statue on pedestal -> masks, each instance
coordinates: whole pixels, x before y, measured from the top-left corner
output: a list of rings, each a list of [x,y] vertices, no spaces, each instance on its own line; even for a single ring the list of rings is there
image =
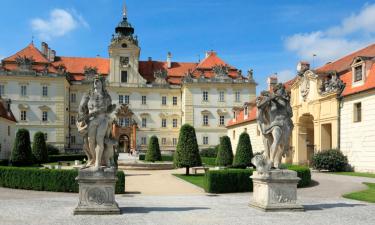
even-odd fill
[[[287,170],[281,168],[281,163],[282,157],[288,153],[289,149],[289,140],[293,127],[293,123],[291,119],[293,115],[290,103],[290,96],[286,91],[284,85],[280,83],[275,85],[272,91],[265,91],[256,99],[257,109],[257,117],[258,125],[262,133],[265,151],[260,154],[253,157],[252,162],[256,167],[256,170],[251,177],[253,182],[253,197],[250,206],[266,211],[303,211],[303,207],[297,204],[297,185],[300,179],[295,171]]]
[[[117,174],[116,162],[114,162],[114,152],[118,142],[112,136],[112,123],[117,119],[116,114],[116,105],[112,103],[111,98],[105,88],[104,77],[100,77],[96,75],[93,81],[90,91],[83,96],[78,109],[79,113],[77,124],[78,131],[83,136],[84,144],[83,148],[88,158],[86,165],[79,171],[77,179],[79,186],[79,199],[78,206],[74,209],[74,214],[91,214],[95,215],[100,214],[120,214],[120,210],[115,200],[115,187],[117,179],[116,172]]]

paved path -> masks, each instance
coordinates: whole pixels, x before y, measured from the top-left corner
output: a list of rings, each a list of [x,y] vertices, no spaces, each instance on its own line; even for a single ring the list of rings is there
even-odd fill
[[[260,225],[265,224],[291,225],[298,224],[315,225],[319,224],[336,225],[368,225],[373,225],[375,220],[375,205],[357,201],[345,199],[340,197],[344,192],[358,190],[366,187],[360,183],[366,181],[375,183],[375,179],[352,177],[324,174],[314,174],[313,178],[320,184],[313,187],[299,189],[299,202],[305,206],[306,212],[288,212],[266,213],[247,207],[252,194],[248,193],[213,195],[204,194],[182,195],[154,195],[132,194],[117,195],[116,198],[122,211],[122,215],[110,216],[73,216],[72,212],[78,200],[78,194],[41,192],[0,188],[0,225],[25,225],[70,224],[109,224],[113,225],[122,224],[171,224],[175,225],[194,224],[216,225],[225,224],[235,225],[252,224]],[[144,185],[151,185],[147,181]]]
[[[172,175],[173,174],[177,173],[181,174],[184,173],[184,169],[177,170],[126,170],[126,181],[125,183],[126,187],[125,189],[127,193],[139,194],[146,195],[185,195],[204,194],[204,191],[200,188],[192,184],[182,180]]]

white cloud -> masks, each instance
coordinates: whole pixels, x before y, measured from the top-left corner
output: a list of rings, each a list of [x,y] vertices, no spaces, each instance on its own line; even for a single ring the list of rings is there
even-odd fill
[[[63,36],[77,28],[81,26],[88,27],[87,23],[82,16],[75,11],[69,12],[63,9],[53,9],[50,13],[49,18],[47,19],[36,18],[31,20],[31,26],[34,31],[37,32],[38,36],[43,40],[49,40],[54,37],[59,37]]]
[[[301,33],[295,34],[287,38],[285,42],[285,45],[288,50],[296,53],[303,60],[312,61],[314,53],[316,55],[315,62],[320,63],[325,63],[337,59],[337,58],[367,45],[375,40],[375,4],[370,5],[365,5],[361,11],[357,14],[354,14],[342,21],[340,25],[334,26],[324,30],[320,30],[309,33]]]
[[[277,74],[278,82],[283,82],[283,83],[292,79],[296,76],[296,72],[288,69],[287,70],[283,70],[278,72]]]

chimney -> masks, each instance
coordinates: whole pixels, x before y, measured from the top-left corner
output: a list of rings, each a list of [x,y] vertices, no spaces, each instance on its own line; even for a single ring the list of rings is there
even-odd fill
[[[56,52],[55,50],[51,50],[50,57],[49,61],[50,60],[52,62],[55,60]]]
[[[47,52],[47,56],[46,56],[48,60],[50,60],[51,54],[51,50],[48,46]]]
[[[172,56],[171,52],[168,52],[167,55],[167,68],[171,68],[172,66],[172,62],[171,59],[172,61]]]
[[[152,57],[148,57],[148,61],[152,62],[150,61],[152,61]]]
[[[272,91],[274,85],[275,86],[278,82],[277,74],[276,73],[267,78],[268,90],[268,91]]]
[[[44,56],[47,57],[48,51],[48,44],[46,42],[42,42],[41,45],[41,51]]]

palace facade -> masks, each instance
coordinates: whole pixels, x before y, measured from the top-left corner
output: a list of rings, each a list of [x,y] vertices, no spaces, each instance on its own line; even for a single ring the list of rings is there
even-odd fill
[[[199,62],[176,62],[172,60],[172,54],[168,53],[165,61],[155,61],[150,58],[145,61],[140,61],[140,49],[137,38],[124,10],[122,19],[116,28],[109,44],[109,58],[102,58],[98,57],[90,58],[58,56],[44,41],[39,49],[32,43],[16,53],[3,59],[0,68],[0,90],[1,96],[12,100],[11,108],[18,122],[16,127],[29,129],[32,137],[37,130],[44,132],[48,142],[57,146],[61,149],[82,149],[82,139],[79,135],[75,124],[78,112],[78,106],[83,94],[90,89],[89,78],[98,74],[106,76],[107,88],[114,104],[122,104],[119,121],[113,128],[113,132],[118,140],[122,151],[127,152],[131,149],[146,150],[149,138],[153,135],[157,135],[162,151],[174,151],[178,141],[179,128],[182,124],[189,123],[195,127],[199,146],[205,148],[219,144],[219,137],[227,134],[225,126],[231,118],[232,108],[240,106],[245,102],[255,98],[256,86],[251,69],[245,77],[241,71],[225,62],[213,51],[207,52],[205,58]]]
[[[293,79],[285,83],[286,89],[290,92],[294,127],[291,139],[291,151],[285,161],[289,163],[310,165],[314,152],[330,149],[340,149],[348,158],[350,164],[356,171],[375,172],[375,166],[375,62],[375,43],[363,49],[359,50],[316,69],[310,69],[308,62],[301,62],[298,67],[298,75]],[[262,139],[256,121],[256,108],[254,102],[250,102],[235,110],[234,119],[230,120],[227,126],[228,130],[228,135],[231,139],[234,150],[241,132],[246,131],[250,134],[254,152],[259,152],[263,151]],[[277,83],[277,77],[270,77],[268,81],[269,87]]]

